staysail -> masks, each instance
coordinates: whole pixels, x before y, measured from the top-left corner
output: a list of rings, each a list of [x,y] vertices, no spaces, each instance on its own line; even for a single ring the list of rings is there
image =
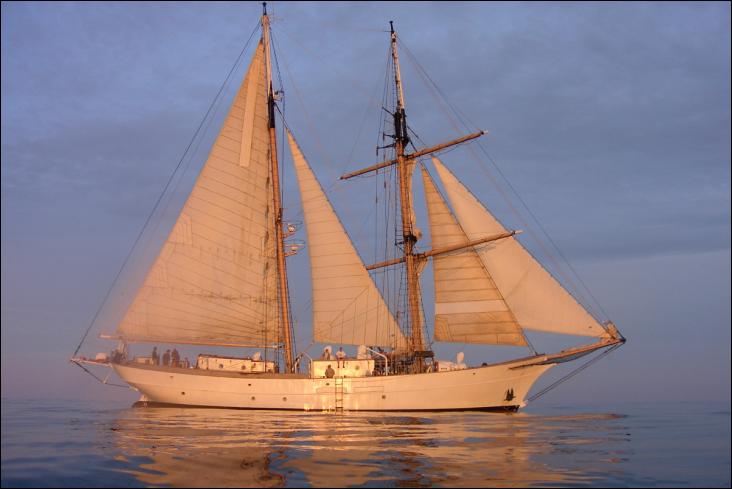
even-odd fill
[[[504,299],[473,248],[467,248],[454,253],[442,254],[433,257],[435,297],[435,337],[436,341],[451,342],[525,346],[526,342],[521,329]],[[443,198],[440,194],[426,168],[421,167],[433,249],[463,244],[470,241],[452,214]]]
[[[313,338],[316,342],[356,345],[371,345],[385,347],[404,347],[407,343],[397,323],[388,308],[379,290],[375,285],[315,176],[293,137],[288,130],[288,136],[299,184],[307,233],[312,282]]]
[[[541,264],[512,236],[478,247],[477,253],[521,327],[532,330],[564,334],[597,337],[605,336],[605,331],[601,324],[587,312]],[[507,231],[498,221],[437,158],[433,156],[433,161],[445,188],[460,225],[471,241]]]
[[[206,162],[172,230],[130,307],[117,329],[117,334],[126,340],[237,346],[264,346],[278,343],[280,336],[276,282],[275,244],[271,211],[272,193],[270,180],[267,91],[263,47],[261,42]]]

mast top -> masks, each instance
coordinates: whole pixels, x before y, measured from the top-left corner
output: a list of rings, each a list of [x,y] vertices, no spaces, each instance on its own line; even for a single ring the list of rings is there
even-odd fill
[[[393,22],[394,21],[389,21],[390,25],[390,30],[392,34],[394,33]]]
[[[266,17],[267,13],[266,7],[267,3],[266,2],[262,2],[263,10],[263,15],[265,15]]]

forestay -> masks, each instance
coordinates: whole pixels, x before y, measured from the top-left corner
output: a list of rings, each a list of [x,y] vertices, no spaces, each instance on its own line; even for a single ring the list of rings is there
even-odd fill
[[[551,275],[513,236],[477,247],[478,255],[522,328],[547,332],[596,337],[605,336],[605,330]],[[460,225],[471,241],[507,231],[498,221],[438,159],[432,158]]]
[[[220,345],[269,345],[279,342],[279,333],[274,232],[271,210],[272,193],[270,181],[267,103],[263,47],[260,43],[206,162],[172,230],[125,316],[116,331],[125,340]]]
[[[404,347],[407,343],[383,298],[370,276],[340,221],[292,135],[287,132],[299,184],[307,233],[312,280],[313,338],[315,342],[357,345],[372,345],[386,347]]]

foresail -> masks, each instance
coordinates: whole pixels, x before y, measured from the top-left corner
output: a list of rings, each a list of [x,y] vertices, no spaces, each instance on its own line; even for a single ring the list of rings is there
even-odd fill
[[[478,255],[522,328],[539,331],[584,336],[599,337],[605,334],[603,327],[552,277],[513,236],[478,247]],[[507,231],[439,160],[433,157],[433,161],[461,226],[471,241]]]
[[[521,329],[508,306],[473,248],[468,248],[457,252],[433,256],[435,299],[435,337],[437,341],[450,342],[526,346],[526,342]],[[421,167],[433,249],[462,244],[469,241],[465,233],[453,216],[426,169]]]
[[[171,232],[131,306],[116,331],[120,336],[131,341],[153,341],[196,344],[261,346],[276,344],[280,337],[277,310],[275,244],[271,206],[266,78],[263,49],[261,42],[205,164]]]
[[[404,347],[407,343],[380,292],[374,283],[320,185],[291,134],[287,132],[299,184],[307,233],[312,280],[313,339],[317,342],[356,345],[369,345],[387,347]]]

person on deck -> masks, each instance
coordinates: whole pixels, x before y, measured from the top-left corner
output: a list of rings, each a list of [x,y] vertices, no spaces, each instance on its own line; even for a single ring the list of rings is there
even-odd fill
[[[336,353],[337,363],[338,368],[342,367],[341,366],[341,362],[343,363],[343,367],[345,367],[345,359],[346,355],[341,346],[339,349]]]
[[[153,349],[152,354],[152,361],[153,365],[159,365],[159,360],[160,360],[156,345]]]
[[[168,349],[163,355],[163,366],[169,366],[170,362],[170,350]]]
[[[331,366],[332,365],[328,365],[326,370],[325,372],[325,376],[328,378],[333,378],[335,374],[334,368],[333,370]]]
[[[179,367],[180,363],[180,356],[178,351],[174,348],[171,354],[172,366],[176,368]]]

